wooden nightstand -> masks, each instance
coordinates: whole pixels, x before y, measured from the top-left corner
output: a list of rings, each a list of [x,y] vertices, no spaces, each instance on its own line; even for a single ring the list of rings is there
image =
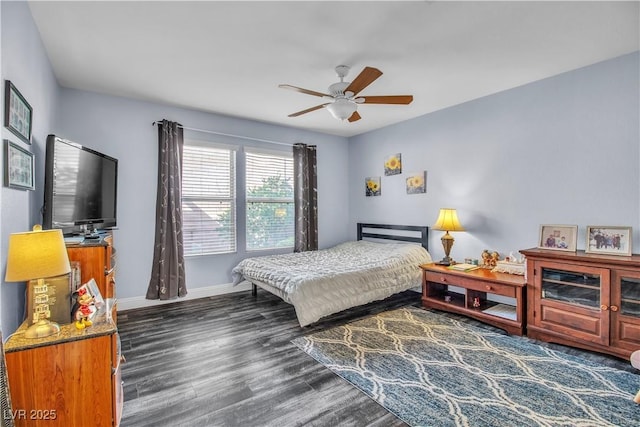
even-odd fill
[[[503,273],[494,273],[486,269],[479,269],[466,272],[462,272],[451,270],[447,267],[434,264],[424,264],[419,267],[423,270],[422,293],[422,305],[426,308],[430,308],[462,314],[503,329],[513,335],[524,335],[526,323],[525,290],[526,283],[523,276],[514,275]],[[492,300],[505,300],[509,304]]]

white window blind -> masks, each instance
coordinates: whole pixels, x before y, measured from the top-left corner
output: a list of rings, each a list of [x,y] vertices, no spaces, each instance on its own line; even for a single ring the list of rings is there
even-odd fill
[[[247,251],[292,247],[294,243],[294,202],[293,163],[292,154],[282,153],[262,152],[247,150],[246,155],[246,245]]]
[[[186,142],[183,149],[183,172],[182,191],[183,231],[184,251],[185,255],[198,255],[236,252],[236,203],[235,180],[235,150],[208,146],[193,145]]]

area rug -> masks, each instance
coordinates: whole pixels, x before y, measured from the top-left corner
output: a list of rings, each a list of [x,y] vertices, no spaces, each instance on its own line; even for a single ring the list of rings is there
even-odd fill
[[[411,307],[387,312],[348,324],[292,340],[294,344],[334,372],[361,390],[403,421],[412,426],[628,426],[640,426],[640,406],[632,401],[640,386],[640,375],[607,367],[538,345],[525,338],[510,336],[483,329],[434,312]]]

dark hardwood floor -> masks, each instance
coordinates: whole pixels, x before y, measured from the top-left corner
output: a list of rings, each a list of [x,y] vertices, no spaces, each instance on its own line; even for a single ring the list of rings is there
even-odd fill
[[[125,394],[124,412],[121,426],[279,426],[402,426],[406,425],[361,392],[298,349],[290,341],[294,338],[384,311],[408,305],[420,306],[419,293],[407,291],[385,300],[339,313],[308,327],[300,328],[292,307],[265,291],[259,290],[255,298],[249,291],[122,312],[118,312],[118,327],[126,360],[122,372]],[[554,348],[593,359],[605,364],[634,372],[629,363],[615,358],[549,344]],[[472,320],[464,318],[467,322],[495,330]]]

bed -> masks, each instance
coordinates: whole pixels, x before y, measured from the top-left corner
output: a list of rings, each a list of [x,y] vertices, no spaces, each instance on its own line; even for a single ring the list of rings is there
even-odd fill
[[[396,293],[421,286],[421,275],[420,264],[432,262],[428,250],[428,227],[396,225],[358,223],[357,240],[343,243],[327,249],[297,253],[247,258],[231,270],[234,286],[246,280],[251,282],[255,290],[257,286],[279,297],[294,307],[300,326],[307,326],[326,316],[349,308],[384,299]]]

